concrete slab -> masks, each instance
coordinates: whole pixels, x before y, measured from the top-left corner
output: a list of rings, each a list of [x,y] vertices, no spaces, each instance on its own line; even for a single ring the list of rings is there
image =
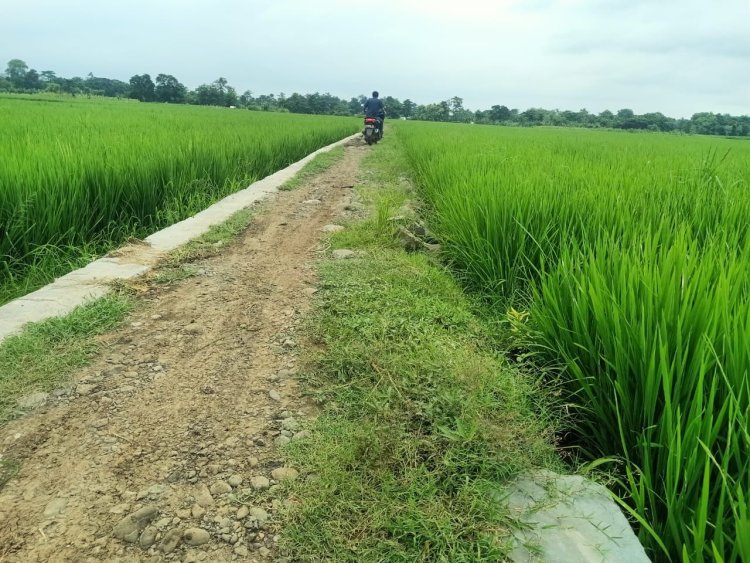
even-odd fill
[[[627,520],[605,487],[576,475],[560,475],[546,470],[519,478],[509,490],[508,496],[504,499],[513,517],[522,525],[514,531],[515,546],[509,557],[517,563],[543,562],[548,563],[600,563],[611,562],[646,563],[650,561]]]
[[[291,165],[254,183],[248,187],[233,194],[191,217],[147,237],[144,244],[127,245],[80,269],[66,274],[45,287],[0,307],[0,342],[11,335],[19,333],[26,324],[68,314],[82,304],[102,297],[108,293],[110,282],[136,277],[150,271],[165,254],[208,232],[210,228],[227,220],[234,214],[273,193],[318,154],[328,151],[357,137],[358,133],[322,148]]]

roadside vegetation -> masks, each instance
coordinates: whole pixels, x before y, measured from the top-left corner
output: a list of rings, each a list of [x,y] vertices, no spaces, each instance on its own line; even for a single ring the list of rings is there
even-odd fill
[[[217,200],[293,162],[315,150],[356,131],[358,125],[353,119],[239,112],[207,108],[128,104],[115,101],[59,102],[55,103],[17,98],[0,98],[0,110],[7,125],[0,130],[0,256],[0,304],[34,289],[83,264],[130,237],[139,238],[200,211]]]
[[[421,194],[430,207],[430,224],[444,245],[446,259],[466,286],[483,298],[498,319],[514,310],[519,331],[516,351],[532,365],[555,371],[565,380],[579,452],[616,474],[620,503],[638,523],[640,537],[655,559],[677,561],[738,561],[750,559],[750,283],[750,196],[750,146],[720,139],[635,135],[591,131],[482,129],[454,126],[398,123],[394,128],[403,142]]]
[[[64,385],[74,371],[87,363],[101,347],[99,336],[119,325],[133,307],[133,300],[124,293],[117,293],[80,307],[67,316],[29,325],[22,334],[6,338],[0,345],[0,425],[20,412],[18,400],[35,392],[49,392]]]
[[[318,351],[305,370],[311,389],[323,408],[307,440],[291,443],[289,452],[293,463],[316,477],[294,487],[293,496],[297,500],[283,529],[282,547],[297,561],[499,561],[509,551],[511,523],[498,498],[503,486],[523,470],[559,464],[552,443],[555,424],[535,383],[512,368],[493,348],[490,329],[473,312],[473,304],[433,255],[405,252],[396,240],[393,217],[409,197],[399,176],[404,168],[393,142],[378,146],[367,158],[366,169],[376,172],[357,191],[375,209],[369,219],[354,222],[331,238],[332,248],[347,248],[362,254],[352,259],[325,261],[320,268],[322,290],[308,331],[310,349]]]
[[[293,190],[297,188],[314,176],[319,174],[330,167],[343,158],[344,154],[344,147],[338,146],[329,151],[317,155],[300,170],[293,178],[289,180],[278,189],[285,191]]]
[[[174,250],[149,276],[150,280],[161,285],[169,285],[196,275],[201,269],[194,263],[218,255],[227,244],[249,226],[256,215],[262,211],[264,204],[260,203],[248,208],[243,209],[235,213],[226,221],[218,225],[213,226],[207,233]]]

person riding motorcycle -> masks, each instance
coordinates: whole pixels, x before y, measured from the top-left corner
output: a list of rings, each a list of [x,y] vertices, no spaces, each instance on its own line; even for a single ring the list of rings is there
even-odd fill
[[[372,91],[372,97],[367,100],[364,105],[364,109],[365,117],[373,117],[379,119],[380,136],[383,136],[385,113],[385,107],[383,101],[379,99],[379,95],[378,91]]]

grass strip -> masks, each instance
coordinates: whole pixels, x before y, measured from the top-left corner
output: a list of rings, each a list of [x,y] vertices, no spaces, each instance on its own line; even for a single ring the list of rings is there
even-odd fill
[[[133,308],[133,300],[121,294],[115,294],[77,308],[67,316],[31,324],[19,335],[9,337],[0,344],[0,423],[5,422],[18,413],[17,400],[31,393],[51,391],[65,382],[76,369],[84,365],[101,348],[97,336],[116,327]]]
[[[173,284],[198,274],[201,270],[193,263],[218,255],[229,242],[247,229],[256,215],[263,206],[263,203],[235,212],[227,221],[212,227],[208,232],[185,245],[173,251],[169,256],[154,272],[150,279],[157,284],[166,285]]]
[[[331,238],[333,248],[345,246],[363,253],[356,259],[323,262],[319,269],[323,287],[309,328],[310,350],[316,350],[304,374],[323,408],[308,437],[288,445],[291,462],[314,477],[294,485],[293,499],[282,534],[281,548],[296,561],[499,561],[509,552],[512,523],[495,496],[518,473],[537,466],[554,467],[558,462],[552,446],[553,419],[540,402],[541,395],[532,382],[510,367],[501,356],[491,352],[489,330],[473,312],[473,305],[446,271],[426,254],[406,254],[394,241],[386,215],[406,199],[398,172],[398,147],[382,144],[365,160],[371,186],[361,189],[363,199],[371,201],[376,213]]]
[[[344,146],[338,146],[329,151],[318,154],[309,162],[292,178],[278,188],[282,191],[290,191],[296,189],[305,182],[314,176],[328,169],[342,159],[344,155]]]

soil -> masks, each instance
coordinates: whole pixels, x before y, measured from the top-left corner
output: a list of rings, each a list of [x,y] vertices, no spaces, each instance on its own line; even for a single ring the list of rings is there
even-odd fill
[[[315,262],[326,250],[324,228],[358,212],[352,190],[366,146],[350,141],[338,163],[292,192],[280,192],[265,204],[248,229],[216,256],[197,263],[198,275],[166,287],[146,278],[140,285],[147,288],[136,311],[122,328],[103,337],[102,353],[65,388],[53,392],[45,405],[0,429],[0,458],[20,462],[20,472],[0,490],[0,561],[279,561],[275,547],[278,537],[277,512],[284,501],[265,491],[285,478],[307,478],[286,467],[279,444],[303,437],[305,421],[315,415],[315,404],[304,398],[295,376],[297,361],[296,329],[310,306],[316,283]]]

